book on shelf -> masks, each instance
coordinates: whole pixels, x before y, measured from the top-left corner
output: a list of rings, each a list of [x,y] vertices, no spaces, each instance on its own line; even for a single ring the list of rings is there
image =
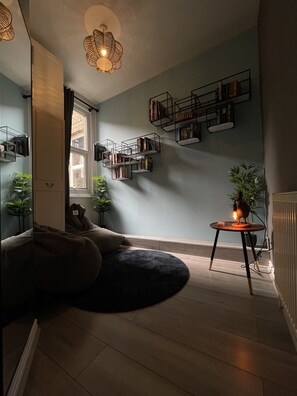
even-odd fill
[[[137,170],[139,171],[143,170],[148,171],[152,171],[153,165],[153,160],[149,157],[144,157],[140,159],[139,158],[137,165]]]
[[[145,162],[144,166],[145,170],[150,171],[152,171],[153,167],[153,160],[150,158],[145,158]]]
[[[130,173],[129,167],[124,166],[120,166],[122,167],[116,168],[114,170],[114,178],[117,179],[122,179],[129,178],[129,171]]]
[[[161,102],[157,100],[151,99],[149,103],[149,117],[150,121],[155,121],[159,120],[163,118],[167,118],[168,116],[168,111]]]
[[[238,80],[236,80],[229,82],[227,85],[227,90],[228,98],[237,97],[235,96],[239,95],[239,91],[240,85]]]
[[[233,121],[233,112],[231,104],[229,102],[229,104],[218,109],[217,114],[217,124],[220,124]]]
[[[145,160],[146,159],[142,158],[138,161],[137,166],[137,170],[140,170],[145,169]]]
[[[176,113],[175,118],[175,122],[179,122],[187,120],[193,118],[194,114],[193,116],[193,111],[191,110],[187,111],[181,111]]]
[[[238,80],[234,80],[226,84],[223,84],[222,81],[219,82],[218,87],[216,90],[216,100],[219,101],[226,100],[226,99],[235,97],[239,95],[240,85],[240,84]]]
[[[110,160],[113,165],[119,164],[122,163],[122,154],[120,153],[114,153],[110,155]]]
[[[137,138],[137,152],[139,153],[149,151],[158,151],[160,150],[160,146],[158,141],[154,139],[152,139],[148,137],[139,137],[141,138]]]
[[[137,138],[137,151],[138,153],[144,151],[144,139],[142,137],[138,137],[140,138]]]
[[[218,84],[218,88],[216,90],[216,100],[219,101],[225,100],[228,96],[228,88],[227,84],[223,84],[221,80]]]
[[[143,151],[149,151],[151,146],[150,145],[150,139],[148,137],[144,137],[144,140]]]
[[[194,137],[194,128],[193,124],[192,124],[179,128],[179,139],[177,140],[183,140],[190,139]]]

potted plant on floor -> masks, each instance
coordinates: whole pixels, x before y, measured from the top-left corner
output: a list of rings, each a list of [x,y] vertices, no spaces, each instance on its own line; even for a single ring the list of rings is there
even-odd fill
[[[257,209],[264,205],[264,196],[266,188],[264,178],[262,174],[262,169],[258,166],[254,164],[246,164],[245,162],[241,162],[238,164],[233,166],[228,172],[229,179],[234,186],[234,190],[229,196],[232,201],[232,203],[237,200],[237,198],[240,192],[242,193],[243,200],[249,205],[252,222],[253,222],[255,216],[263,223],[257,212]],[[252,234],[253,243],[255,246],[257,236]],[[247,243],[249,246],[249,239]]]
[[[9,215],[17,216],[19,225],[19,234],[25,231],[25,218],[32,213],[31,203],[32,199],[32,188],[31,183],[32,175],[25,173],[16,173],[13,178],[11,188],[11,192],[12,198],[6,202],[7,211]]]
[[[99,226],[101,227],[105,227],[104,222],[104,213],[109,211],[111,207],[111,199],[109,198],[107,181],[105,176],[95,176],[93,177],[94,189],[94,195],[92,198],[93,203],[94,203],[93,209],[97,212],[99,213]]]

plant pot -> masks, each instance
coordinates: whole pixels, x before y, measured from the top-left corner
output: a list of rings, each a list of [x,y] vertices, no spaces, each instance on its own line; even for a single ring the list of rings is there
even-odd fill
[[[252,243],[252,246],[255,247],[257,242],[257,235],[255,234],[250,234],[251,239]],[[245,234],[245,238],[246,246],[251,247],[250,239],[248,235],[249,234]]]

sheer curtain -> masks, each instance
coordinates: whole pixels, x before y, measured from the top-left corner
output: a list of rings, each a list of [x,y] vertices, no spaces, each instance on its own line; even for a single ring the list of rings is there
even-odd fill
[[[71,89],[64,87],[64,110],[65,132],[65,202],[66,210],[70,205],[70,199],[69,176],[69,170],[70,156],[71,136],[72,122],[72,118],[74,103],[74,93]]]

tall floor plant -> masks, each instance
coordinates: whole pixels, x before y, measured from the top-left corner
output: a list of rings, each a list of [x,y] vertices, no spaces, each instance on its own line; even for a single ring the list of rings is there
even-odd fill
[[[105,227],[104,222],[104,213],[108,212],[111,208],[111,204],[112,202],[109,196],[108,187],[107,181],[105,176],[95,176],[93,177],[94,189],[94,195],[92,198],[92,200],[94,204],[93,209],[97,212],[99,213],[99,226],[101,227]]]
[[[16,173],[12,179],[11,192],[11,199],[6,202],[6,207],[9,215],[16,216],[18,217],[19,233],[25,232],[25,218],[32,213],[32,206],[31,208],[32,200],[32,188],[31,181],[32,177],[31,174],[23,173]]]

